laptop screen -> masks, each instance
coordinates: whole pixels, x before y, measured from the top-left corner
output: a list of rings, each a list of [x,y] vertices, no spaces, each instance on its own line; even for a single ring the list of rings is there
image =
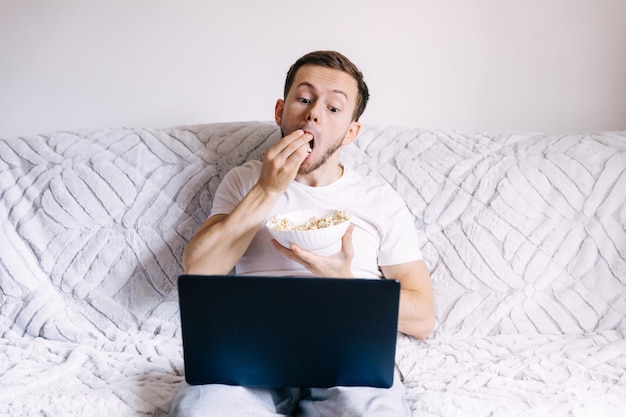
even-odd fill
[[[400,284],[393,280],[272,277],[182,275],[178,281],[186,381],[190,384],[204,384],[213,383],[248,386],[270,387],[391,386],[393,379]]]

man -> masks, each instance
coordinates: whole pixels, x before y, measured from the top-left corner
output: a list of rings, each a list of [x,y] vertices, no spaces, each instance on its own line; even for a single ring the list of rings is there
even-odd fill
[[[237,274],[375,278],[386,277],[397,279],[401,285],[398,331],[419,338],[426,338],[435,324],[430,275],[421,257],[413,224],[405,204],[389,185],[377,179],[364,178],[340,163],[340,149],[356,140],[361,126],[358,121],[366,106],[369,94],[361,72],[345,56],[333,51],[318,51],[303,56],[290,69],[287,75],[283,99],[276,100],[275,118],[283,137],[267,151],[262,162],[252,161],[230,171],[217,190],[211,215],[200,228],[187,247],[183,256],[185,272],[189,274],[228,274],[234,267]],[[327,389],[262,389],[216,385],[190,386],[183,384],[172,406],[172,415],[253,416],[299,415],[308,416],[390,416],[411,415],[404,398],[404,388],[397,374],[390,389],[363,387],[338,387]],[[275,214],[311,207],[340,208],[352,214],[352,224],[342,239],[342,248],[338,253],[325,257],[314,255],[294,245],[286,249],[272,240],[263,223]]]

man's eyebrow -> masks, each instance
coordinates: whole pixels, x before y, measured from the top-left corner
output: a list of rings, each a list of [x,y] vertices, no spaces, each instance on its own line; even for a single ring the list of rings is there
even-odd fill
[[[310,83],[306,81],[304,81],[299,84],[298,84],[297,88],[302,87],[306,87],[316,90],[316,87]],[[348,101],[348,97],[347,95],[344,91],[336,89],[335,89],[331,91],[333,93],[343,95]]]

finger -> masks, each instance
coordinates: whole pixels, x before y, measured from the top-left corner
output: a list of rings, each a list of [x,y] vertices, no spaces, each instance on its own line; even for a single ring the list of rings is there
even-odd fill
[[[313,137],[311,134],[298,131],[303,133],[297,136],[294,140],[292,140],[280,151],[280,155],[282,155],[287,161],[292,159],[299,163],[301,163],[311,151],[309,143]]]
[[[297,131],[282,139],[268,150],[264,157],[259,182],[264,188],[280,192],[284,192],[288,186],[295,178],[299,168],[309,153],[310,149],[307,138],[312,136],[301,131]]]
[[[312,135],[303,131],[303,130],[298,129],[283,138],[268,151],[268,155],[275,157],[281,155],[286,157],[292,154],[297,150],[301,148],[308,148],[309,141],[312,139]]]
[[[301,129],[297,129],[295,130],[284,137],[283,140],[289,143],[296,141],[302,138],[306,135],[307,135],[311,136],[303,130]]]
[[[297,170],[311,151],[308,141],[312,136],[309,134],[305,134],[294,139],[286,137],[287,141],[282,141],[278,143],[267,152],[264,162],[274,170],[278,170],[290,176],[295,176]]]
[[[288,258],[295,262],[298,262],[301,266],[308,267],[309,263],[296,254],[293,249],[306,254],[307,252],[302,250],[302,249],[295,245],[291,244],[292,249],[287,248],[280,244],[276,239],[272,239],[271,242],[275,249],[280,252]]]
[[[281,252],[285,253],[286,254],[291,251],[289,249],[281,245],[277,240],[273,239],[270,240],[272,241],[270,241],[275,248]]]
[[[311,265],[313,261],[312,257],[314,256],[309,252],[305,250],[294,244],[290,244],[290,249],[293,255],[299,260],[300,260],[303,265]]]
[[[294,253],[292,249],[282,246],[279,242],[272,238],[271,242],[275,248],[276,249],[292,260],[302,263],[301,259],[297,256]],[[292,245],[295,247],[299,249],[296,245]]]
[[[345,257],[352,257],[354,254],[354,250],[352,240],[353,231],[354,229],[354,225],[350,224],[347,229],[342,238],[342,251]]]

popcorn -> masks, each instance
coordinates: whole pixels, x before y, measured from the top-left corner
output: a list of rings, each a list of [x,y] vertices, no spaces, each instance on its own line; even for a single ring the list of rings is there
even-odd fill
[[[321,217],[314,216],[309,219],[303,224],[298,225],[286,218],[279,218],[274,215],[270,221],[270,226],[276,230],[281,231],[304,231],[321,229],[342,223],[350,219],[350,215],[342,210],[338,210],[335,215],[328,215]]]

